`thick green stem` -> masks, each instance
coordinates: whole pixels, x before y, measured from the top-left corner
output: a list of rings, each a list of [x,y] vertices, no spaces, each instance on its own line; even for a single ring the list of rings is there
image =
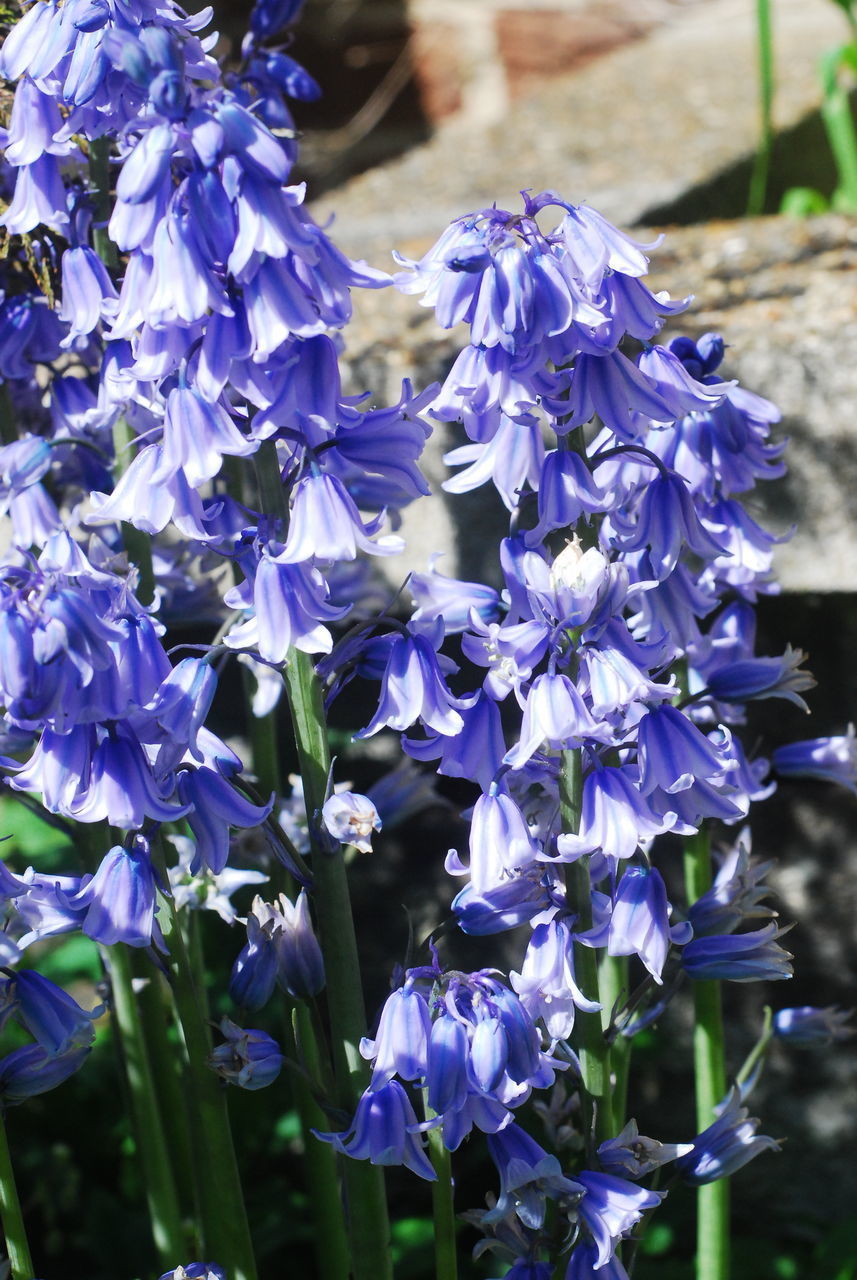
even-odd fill
[[[756,0],[760,127],[760,137],[751,178],[747,209],[748,216],[759,216],[764,210],[774,135],[773,116],[774,76],[774,59],[770,0]]]
[[[329,1127],[328,1120],[316,1101],[306,1080],[296,1076],[292,1081],[293,1094],[301,1122],[305,1146],[304,1156],[307,1184],[314,1229],[314,1244],[319,1276],[324,1280],[346,1280],[350,1273],[350,1255],[340,1191],[336,1154],[332,1147],[315,1139],[312,1134],[313,1129],[324,1131]],[[297,1002],[293,1014],[293,1026],[288,1027],[296,1056],[313,1079],[321,1079],[322,1067],[310,1012],[305,1004]]]
[[[358,952],[345,864],[341,851],[329,854],[314,838],[316,815],[324,804],[330,760],[321,690],[308,654],[292,649],[284,674],[291,710],[313,850],[314,899],[324,960],[337,1104],[352,1114],[369,1079],[367,1065],[359,1054],[359,1044],[367,1029]],[[346,1160],[344,1167],[350,1239],[355,1280],[381,1280],[392,1275],[388,1219],[382,1169],[362,1161]]]
[[[177,1046],[170,1036],[173,1020],[172,1002],[162,978],[143,953],[135,952],[130,957],[133,977],[143,980],[137,994],[137,1004],[157,1102],[161,1117],[169,1117],[170,1142],[168,1150],[178,1195],[178,1207],[184,1221],[186,1243],[190,1238],[189,1224],[199,1223],[200,1205],[197,1186],[197,1168],[193,1156],[187,1112],[184,1100],[180,1058],[176,1051]]]
[[[34,1271],[25,1227],[12,1166],[6,1130],[5,1115],[0,1107],[0,1214],[11,1271],[12,1280],[33,1280]]]
[[[599,965],[599,997],[602,1002],[601,1022],[603,1031],[608,1029],[614,1007],[628,998],[628,957],[603,955]],[[612,1114],[614,1137],[624,1127],[626,1115],[628,1086],[632,1040],[618,1035],[611,1047],[611,1063],[613,1078]]]
[[[163,929],[170,955],[169,968],[176,1011],[187,1054],[189,1089],[187,1103],[195,1159],[199,1175],[199,1192],[201,1208],[201,1233],[205,1257],[223,1268],[230,1280],[256,1280],[256,1266],[229,1120],[226,1088],[207,1064],[212,1045],[204,1003],[204,992],[198,990],[173,903],[168,900],[169,916]]]
[[[700,1132],[714,1121],[714,1108],[726,1095],[725,1044],[720,983],[714,979],[694,982],[695,1019],[693,1039],[697,1128]],[[696,1280],[729,1280],[729,1179],[723,1178],[699,1187],[697,1191],[697,1239]],[[684,859],[685,881],[688,902],[693,903],[712,886],[712,865],[708,832],[702,829],[686,841]]]
[[[132,982],[132,970],[127,948],[121,944],[104,950],[104,958],[110,974],[114,1017],[120,1036],[133,1113],[136,1142],[140,1154],[154,1241],[161,1264],[169,1271],[179,1264],[184,1254],[185,1242],[178,1205],[178,1198],[169,1150],[156,1095],[152,1072]]]
[[[610,1047],[603,1033],[600,1013],[578,1010],[575,1016],[574,1041],[580,1059],[583,1085],[581,1096],[584,1123],[589,1137],[594,1132],[595,1141],[599,1143],[613,1136],[613,1109]],[[579,830],[582,798],[582,770],[580,749],[563,751],[560,778],[560,811],[563,830],[573,834]],[[592,927],[591,886],[588,856],[565,866],[566,889],[569,906],[577,915],[575,930],[584,933]],[[574,950],[576,980],[583,994],[590,1000],[600,1001],[598,959],[594,949],[575,941]]]
[[[345,1224],[336,1152],[330,1146],[315,1139],[312,1130],[327,1131],[329,1123],[305,1079],[296,1075],[292,1081],[293,1096],[300,1120],[304,1143],[304,1161],[313,1227],[313,1241],[319,1276],[327,1280],[347,1280],[350,1270],[350,1254]],[[312,1010],[299,1000],[287,1013],[284,1035],[284,1050],[304,1066],[312,1080],[321,1080],[330,1069],[319,1048],[325,1044],[323,1033],[313,1020]],[[273,712],[263,717],[248,715],[253,768],[263,795],[283,792],[276,728],[276,718]],[[294,881],[284,868],[277,866],[272,873],[272,887],[275,892],[285,892],[292,901],[296,894]],[[249,706],[253,676],[245,669],[245,689]]]
[[[429,1155],[438,1179],[432,1185],[432,1194],[434,1229],[435,1280],[457,1280],[456,1220],[454,1206],[454,1180],[452,1174],[451,1154],[444,1144],[441,1125],[428,1130]],[[428,1106],[427,1091],[423,1090],[425,1119],[430,1120],[437,1114]]]

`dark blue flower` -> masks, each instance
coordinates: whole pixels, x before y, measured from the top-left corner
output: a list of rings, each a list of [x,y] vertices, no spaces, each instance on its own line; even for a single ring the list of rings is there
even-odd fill
[[[718,1119],[694,1139],[691,1151],[676,1160],[676,1168],[686,1182],[696,1186],[730,1176],[764,1150],[779,1150],[780,1144],[772,1138],[757,1133],[759,1121],[750,1117],[742,1102],[740,1090],[736,1086],[720,1105]]]

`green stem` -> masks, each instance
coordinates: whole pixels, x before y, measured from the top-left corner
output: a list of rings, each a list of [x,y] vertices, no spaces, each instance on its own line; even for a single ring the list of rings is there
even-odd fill
[[[111,215],[112,207],[110,184],[110,138],[106,135],[90,143],[89,158],[89,169],[94,198],[96,223],[101,223],[93,229],[93,244],[96,252],[109,270],[114,271],[118,265],[118,254],[116,245],[110,240],[106,225]]]
[[[291,649],[284,676],[289,699],[313,849],[314,899],[324,960],[337,1104],[351,1114],[369,1080],[368,1068],[358,1050],[367,1028],[358,952],[345,865],[341,851],[332,854],[320,847],[314,836],[316,815],[324,804],[330,761],[321,689],[308,654]],[[344,1165],[352,1256],[355,1280],[380,1280],[393,1276],[383,1170],[363,1161],[347,1160]]]
[[[162,1265],[169,1270],[176,1266],[184,1254],[185,1240],[178,1208],[178,1198],[168,1146],[155,1091],[152,1072],[133,986],[130,958],[126,946],[120,945],[104,949],[104,958],[110,975],[114,1018],[119,1031],[132,1105],[136,1141],[141,1160],[154,1241]]]
[[[200,1216],[196,1161],[194,1161],[181,1075],[181,1062],[170,1036],[173,1013],[171,1000],[161,976],[141,952],[134,952],[131,958],[132,974],[137,978],[146,978],[137,995],[139,1015],[160,1115],[169,1117],[170,1134],[169,1153],[178,1195],[178,1207],[186,1223],[198,1223]]]
[[[774,76],[774,59],[770,0],[756,0],[760,122],[760,138],[750,182],[747,210],[748,216],[759,216],[764,210],[774,135],[773,120]]]
[[[12,1280],[33,1280],[34,1272],[28,1241],[16,1185],[6,1131],[5,1114],[0,1107],[0,1214],[11,1271]]]
[[[330,1145],[317,1141],[312,1134],[313,1129],[324,1131],[329,1127],[328,1120],[316,1101],[306,1080],[296,1077],[291,1083],[304,1137],[304,1157],[308,1190],[314,1230],[314,1244],[319,1276],[326,1280],[347,1280],[350,1273],[350,1255],[339,1185],[336,1153]],[[288,1027],[297,1060],[303,1064],[312,1078],[318,1081],[322,1076],[322,1066],[309,1010],[303,1002],[296,1002],[293,1014],[293,1026]]]
[[[735,1078],[735,1082],[740,1086],[746,1083],[750,1078],[758,1064],[766,1054],[773,1038],[773,1012],[769,1006],[765,1006],[762,1030],[755,1045],[746,1058]]]
[[[701,1132],[713,1122],[715,1107],[726,1095],[725,1043],[720,982],[715,979],[694,982],[695,1021],[693,1041],[697,1129]],[[696,1280],[729,1280],[729,1178],[723,1178],[697,1188],[697,1239]],[[685,886],[689,903],[693,903],[711,887],[713,874],[709,838],[706,830],[702,829],[686,841],[684,857]]]
[[[613,1136],[613,1103],[611,1083],[611,1051],[602,1029],[601,1013],[577,1010],[575,1017],[574,1040],[580,1058],[582,1077],[581,1103],[587,1139],[594,1133],[595,1142],[599,1143]],[[563,831],[575,834],[579,831],[582,799],[582,766],[580,749],[563,751],[560,778],[560,812]],[[577,914],[576,931],[585,932],[592,928],[591,883],[588,856],[565,866],[566,891],[569,907]],[[575,973],[578,986],[589,1000],[600,1001],[597,951],[576,941],[574,945]]]
[[[5,381],[0,381],[0,443],[6,445],[14,443],[18,438],[14,407]]]
[[[256,1280],[256,1266],[230,1126],[225,1087],[207,1064],[212,1045],[210,1030],[204,1010],[204,993],[198,990],[172,899],[168,901],[169,917],[165,923],[164,935],[170,954],[169,965],[173,995],[180,1028],[187,1053],[189,1089],[187,1101],[195,1158],[199,1172],[199,1190],[201,1205],[201,1233],[205,1255],[222,1267],[231,1280]]]
[[[454,1180],[452,1174],[451,1154],[444,1144],[441,1125],[427,1131],[430,1158],[438,1178],[432,1184],[432,1194],[434,1229],[435,1280],[457,1280],[456,1220],[454,1206]],[[430,1107],[425,1089],[423,1093],[425,1119],[430,1120],[437,1115]]]
[[[148,604],[154,599],[155,583],[152,556],[151,539],[146,533],[126,521],[121,524],[124,545],[129,562],[137,567],[139,578],[136,594],[141,603]],[[131,459],[130,446],[136,440],[136,436],[123,414],[118,416],[113,428],[114,449],[116,462],[115,467],[117,479],[127,470]]]
[[[601,1021],[603,1031],[608,1028],[613,1010],[621,1001],[627,999],[629,993],[628,974],[628,956],[613,957],[604,954],[599,965],[599,997],[602,1002]],[[612,1112],[613,1136],[619,1133],[625,1124],[632,1039],[619,1035],[613,1043],[611,1049],[611,1063],[613,1078]]]

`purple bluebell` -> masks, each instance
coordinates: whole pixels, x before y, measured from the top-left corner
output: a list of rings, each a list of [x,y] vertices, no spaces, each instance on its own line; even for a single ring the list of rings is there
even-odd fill
[[[689,1153],[693,1144],[668,1144],[640,1135],[637,1122],[631,1119],[616,1137],[602,1142],[597,1149],[598,1160],[604,1173],[636,1180],[645,1176],[663,1165]]]
[[[456,705],[456,700],[447,687],[443,673],[451,664],[437,655],[437,648],[443,638],[443,624],[439,618],[427,633],[406,631],[395,635],[390,642],[386,667],[383,676],[378,710],[368,725],[355,736],[363,738],[371,736],[385,726],[402,731],[419,719],[428,728],[442,734],[454,735],[462,728],[463,722]]]
[[[824,1008],[804,1006],[779,1010],[774,1014],[772,1028],[774,1036],[790,1046],[801,1048],[825,1047],[854,1035],[854,1028],[848,1024],[853,1016],[853,1010],[845,1010],[832,1006]]]
[[[225,1039],[224,1043],[215,1047],[209,1056],[208,1065],[227,1082],[248,1090],[257,1090],[268,1086],[278,1077],[283,1064],[283,1056],[276,1042],[266,1032],[256,1029],[243,1029],[224,1016],[219,1025]]]
[[[664,1193],[646,1190],[625,1179],[589,1170],[582,1170],[577,1177],[585,1192],[579,1206],[580,1218],[597,1251],[596,1268],[605,1267],[614,1255],[616,1245],[633,1230],[646,1211],[656,1207],[664,1197]]]
[[[39,1044],[31,1044],[17,1049],[0,1059],[0,1102],[5,1106],[17,1105],[32,1097],[55,1088],[82,1067],[90,1051],[90,1045],[73,1046],[59,1054],[50,1053]]]
[[[105,945],[120,943],[136,947],[151,946],[155,920],[156,882],[147,841],[138,835],[128,847],[114,846],[104,857],[95,873],[77,893],[68,898],[69,907],[81,912],[80,927],[88,936]]]
[[[615,891],[608,929],[607,954],[616,956],[636,954],[657,983],[662,983],[662,972],[671,943],[682,944],[690,939],[693,930],[687,925],[669,926],[670,908],[663,879],[656,868],[631,864],[626,867]]]
[[[404,1165],[419,1176],[429,1181],[436,1181],[436,1175],[417,1134],[418,1121],[403,1086],[396,1079],[391,1079],[377,1089],[369,1088],[362,1094],[350,1127],[343,1133],[323,1133],[314,1131],[321,1140],[331,1143],[337,1151],[354,1159],[368,1159],[375,1165]]]
[[[628,1273],[620,1260],[615,1254],[604,1263],[600,1263],[601,1252],[596,1244],[588,1241],[581,1241],[574,1248],[568,1263],[564,1280],[630,1280]]]
[[[277,905],[273,909],[276,913],[274,936],[278,964],[277,979],[281,987],[295,998],[308,999],[318,994],[325,985],[324,964],[320,945],[313,929],[306,890],[302,888],[293,903],[284,893],[279,896]]]
[[[253,804],[216,770],[206,767],[186,769],[179,774],[178,789],[184,803],[184,810],[196,844],[196,854],[192,870],[204,865],[216,874],[223,870],[228,860],[231,827],[247,828],[260,825],[271,811],[273,799],[263,806]]]
[[[735,1086],[717,1109],[719,1114],[715,1122],[695,1138],[690,1152],[676,1160],[676,1169],[684,1180],[695,1187],[732,1175],[764,1150],[779,1150],[780,1144],[771,1137],[758,1134],[759,1120],[750,1117],[742,1102],[740,1090]]]
[[[791,955],[777,941],[784,931],[772,921],[760,929],[739,934],[713,935],[693,939],[683,950],[681,960],[685,972],[695,980],[719,979],[744,982],[761,980],[770,981],[792,978]]]
[[[783,777],[807,777],[836,782],[857,793],[857,739],[853,726],[849,726],[847,734],[793,742],[777,748],[772,753],[771,762],[775,773]]]
[[[229,995],[233,1002],[241,1008],[256,1011],[264,1007],[273,993],[277,982],[278,958],[274,938],[276,923],[274,911],[257,896],[246,919],[247,941],[233,964],[229,981]]]
[[[612,735],[609,728],[604,722],[596,720],[573,682],[565,674],[547,672],[535,678],[525,699],[519,695],[524,711],[519,742],[505,754],[504,763],[517,770],[527,763],[545,741],[553,748],[565,749],[580,746],[587,739],[609,743]]]
[[[486,1140],[490,1154],[500,1176],[500,1193],[495,1206],[484,1218],[488,1223],[515,1215],[525,1227],[535,1231],[544,1225],[548,1199],[557,1203],[561,1212],[567,1213],[579,1207],[586,1189],[582,1183],[564,1176],[557,1157],[549,1154],[517,1124],[513,1123],[496,1133],[488,1134]]]
[[[393,991],[385,1002],[374,1039],[363,1038],[360,1045],[361,1056],[373,1062],[372,1087],[377,1088],[397,1075],[404,1080],[414,1080],[426,1076],[429,1048],[429,1038],[432,1033],[432,1025],[427,1000],[410,981]]]
[[[528,485],[532,490],[538,485],[545,449],[540,421],[535,415],[520,413],[514,418],[501,414],[493,432],[487,440],[457,447],[445,454],[443,459],[447,466],[463,466],[464,470],[458,472],[443,482],[443,490],[453,494],[469,492],[490,481],[509,511],[517,510],[521,494]]]
[[[440,557],[436,554],[431,557],[429,570],[426,574],[412,573],[408,581],[408,586],[416,608],[411,618],[415,622],[432,622],[439,617],[443,617],[446,634],[463,631],[468,628],[472,609],[484,625],[498,621],[502,610],[498,593],[494,588],[480,584],[446,577],[435,570],[435,562]]]
[[[321,814],[323,825],[332,837],[343,844],[350,845],[364,853],[371,852],[372,832],[381,830],[382,823],[373,802],[364,795],[346,790],[334,793],[324,804]]]
[[[641,718],[638,728],[638,748],[640,771],[640,789],[647,797],[656,787],[670,795],[689,788],[699,781],[715,778],[723,774],[729,767],[724,751],[702,733],[687,716],[672,706],[664,705],[651,709]]]
[[[392,534],[374,538],[383,521],[383,515],[365,525],[352,498],[336,476],[319,472],[307,475],[298,482],[293,491],[293,504],[289,535],[284,548],[276,558],[279,563],[292,564],[314,558],[318,560],[354,559],[359,549],[369,554],[392,555],[402,551],[403,544],[400,538]]]
[[[769,861],[763,862],[753,861],[750,856],[749,830],[741,833],[737,846],[723,855],[711,888],[688,907],[688,917],[696,937],[717,933],[732,933],[748,920],[771,918],[777,914],[772,908],[762,905],[762,901],[771,891],[762,881],[773,864]]]
[[[445,862],[446,871],[454,875],[470,874],[472,891],[479,894],[494,888],[510,875],[531,867],[536,860],[540,850],[529,829],[525,816],[512,797],[504,792],[497,784],[492,784],[487,794],[480,795],[473,808],[469,840],[470,862],[465,867],[455,851],[450,851]]]
[[[402,748],[411,756],[422,761],[438,759],[437,772],[443,776],[460,777],[476,782],[485,790],[490,788],[500,769],[506,745],[500,712],[497,703],[481,688],[473,696],[457,699],[457,710],[462,720],[462,727],[456,735],[430,734],[424,739],[406,737],[402,739]]]
[[[158,1280],[227,1280],[226,1274],[217,1264],[210,1262],[191,1262],[184,1265],[180,1264],[172,1270],[162,1275]]]
[[[90,1011],[84,1011],[71,996],[34,970],[22,969],[2,982],[2,1017],[4,1021],[11,1014],[30,1032],[44,1050],[51,1055],[61,1055],[72,1049],[91,1046],[95,1034],[92,1024],[104,1011],[101,1005]]]
[[[570,861],[586,854],[599,851],[619,859],[629,859],[641,844],[646,844],[656,835],[661,834],[670,827],[669,815],[658,815],[652,811],[640,791],[638,770],[634,766],[626,765],[621,767],[607,766],[593,770],[584,777],[580,826],[577,833],[562,833],[557,840],[557,851],[562,861]]]
[[[291,647],[310,653],[330,653],[333,643],[327,623],[341,619],[348,611],[347,607],[338,607],[329,601],[329,587],[320,571],[309,563],[283,564],[269,548],[262,547],[251,581],[230,589],[224,597],[228,606],[253,610],[251,616],[231,629],[225,638],[226,645],[233,649],[254,648],[265,661],[279,664],[285,662]]]
[[[460,929],[470,936],[484,936],[513,929],[551,907],[552,901],[548,878],[541,868],[532,867],[480,893],[476,892],[469,884],[454,897],[451,908]]]
[[[569,924],[559,918],[549,922],[536,924],[528,945],[520,973],[511,971],[510,981],[522,1004],[533,1019],[541,1018],[551,1040],[567,1039],[573,1031],[576,1009],[591,1013],[602,1008],[598,1002],[587,997],[579,988],[575,974],[573,938]]]

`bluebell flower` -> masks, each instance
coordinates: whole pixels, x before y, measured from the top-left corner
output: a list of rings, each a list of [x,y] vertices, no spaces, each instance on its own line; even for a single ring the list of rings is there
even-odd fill
[[[564,1176],[559,1162],[556,1157],[547,1153],[526,1132],[513,1122],[497,1133],[488,1134],[486,1140],[491,1157],[500,1174],[501,1190],[495,1207],[484,1216],[484,1222],[491,1223],[514,1214],[525,1227],[535,1231],[544,1225],[548,1199],[556,1201],[561,1212],[570,1212],[579,1207],[586,1190],[582,1183]]]
[[[548,908],[552,901],[546,875],[538,868],[530,868],[478,894],[469,884],[454,897],[451,908],[460,929],[471,936],[485,936],[515,928]]]
[[[651,709],[641,718],[638,728],[638,750],[640,770],[640,789],[647,797],[656,787],[671,795],[689,788],[700,781],[718,777],[728,770],[729,766],[723,747],[705,736],[686,715],[672,706],[664,705]]]
[[[350,845],[364,853],[371,852],[372,831],[380,831],[382,824],[373,802],[363,795],[346,790],[334,793],[325,803],[322,809],[322,821],[328,833],[342,844]]]
[[[833,1006],[823,1008],[804,1006],[779,1010],[774,1014],[772,1027],[774,1036],[790,1046],[801,1048],[825,1047],[854,1035],[854,1028],[847,1025],[853,1016],[853,1010],[843,1010]]]
[[[610,956],[637,954],[657,984],[662,982],[661,974],[672,942],[680,945],[688,941],[693,932],[688,925],[670,927],[669,918],[671,909],[667,899],[666,888],[659,872],[653,867],[630,865],[625,868],[615,891],[608,929],[607,949]]]
[[[362,1094],[350,1127],[343,1133],[325,1133],[313,1131],[321,1140],[330,1143],[341,1153],[355,1159],[368,1159],[375,1165],[404,1165],[419,1176],[429,1181],[436,1181],[436,1174],[424,1150],[418,1134],[418,1121],[402,1085],[393,1078],[376,1089],[370,1087]]]
[[[730,1176],[764,1150],[779,1150],[780,1144],[772,1138],[757,1133],[759,1121],[750,1117],[746,1108],[742,1106],[740,1091],[736,1086],[720,1105],[716,1121],[695,1138],[690,1152],[676,1160],[676,1168],[684,1180],[692,1185],[697,1186]]]
[[[597,1251],[596,1268],[605,1267],[614,1255],[616,1244],[631,1232],[646,1211],[656,1207],[664,1197],[664,1193],[645,1190],[626,1180],[605,1173],[583,1170],[577,1178],[586,1193],[580,1202],[578,1213]]]
[[[272,550],[263,546],[251,580],[229,590],[224,597],[228,605],[252,610],[251,617],[231,629],[225,638],[226,645],[232,649],[254,648],[265,661],[280,664],[285,662],[291,647],[310,653],[330,653],[333,643],[327,623],[341,619],[348,611],[348,606],[338,607],[330,601],[328,584],[321,572],[310,563],[283,564]]]
[[[409,981],[405,985],[394,990],[385,1002],[374,1039],[363,1038],[360,1045],[361,1056],[373,1062],[372,1087],[377,1088],[396,1075],[405,1080],[413,1080],[426,1076],[429,1047],[429,1038],[432,1033],[432,1025],[427,1000]]]
[[[760,929],[740,934],[718,935],[696,938],[683,949],[681,960],[684,969],[690,977],[699,980],[713,979],[737,981],[782,980],[792,977],[791,955],[777,941],[784,932],[773,921]]]
[[[82,1066],[90,1051],[90,1045],[74,1045],[61,1053],[55,1054],[49,1052],[38,1043],[21,1047],[0,1059],[0,1100],[4,1106],[16,1105],[32,1097],[55,1088],[66,1080]]]
[[[120,943],[136,947],[150,947],[155,923],[156,881],[150,858],[148,842],[138,835],[129,847],[115,846],[105,855],[94,875],[76,894],[68,898],[69,908],[81,912],[80,927],[88,936],[105,945]]]
[[[208,1059],[208,1065],[227,1082],[248,1090],[257,1090],[268,1086],[278,1077],[283,1064],[283,1056],[276,1042],[266,1032],[256,1029],[242,1029],[225,1016],[220,1021],[220,1029],[225,1038],[225,1043],[215,1047]]]
[[[598,1160],[605,1173],[635,1180],[643,1177],[664,1165],[692,1151],[692,1144],[668,1144],[640,1135],[637,1122],[631,1119],[616,1137],[602,1142],[597,1149]]]
[[[536,676],[524,701],[524,714],[518,743],[505,754],[504,762],[514,769],[519,769],[529,761],[537,749],[546,741],[553,748],[565,749],[580,746],[587,739],[605,742],[612,738],[611,731],[605,723],[595,719],[577,688],[568,677],[560,673],[548,673]]]
[[[587,997],[579,988],[575,974],[573,937],[568,924],[559,919],[537,924],[529,941],[520,973],[513,971],[509,975],[511,984],[532,1019],[541,1018],[551,1040],[566,1039],[572,1034],[577,1008],[590,1013],[602,1009],[598,1002]]]
[[[438,759],[437,772],[442,775],[467,779],[477,783],[484,789],[489,789],[500,769],[506,746],[501,717],[497,704],[484,690],[479,690],[472,696],[456,700],[456,708],[462,720],[462,727],[457,734],[428,734],[424,740],[406,736],[402,740],[402,749],[417,759],[423,761]]]
[[[178,789],[184,801],[184,811],[196,843],[196,854],[192,871],[204,865],[216,874],[222,871],[228,860],[231,827],[247,828],[260,825],[270,812],[274,800],[263,806],[253,804],[216,770],[206,767],[184,770],[179,774]]]
[[[85,1012],[72,997],[48,979],[33,970],[21,970],[2,982],[2,1017],[4,1021],[11,1014],[31,1033],[45,1051],[52,1055],[62,1055],[73,1049],[90,1046],[94,1038],[93,1021],[103,1014],[103,1005]]]
[[[371,736],[385,726],[403,731],[419,718],[425,726],[439,733],[453,735],[461,730],[463,721],[444,679],[442,666],[436,650],[443,636],[443,624],[439,618],[432,634],[405,632],[394,636],[389,645],[378,710],[368,725],[356,735],[359,739]]]
[[[600,851],[620,859],[630,858],[641,844],[646,844],[656,835],[661,834],[670,827],[669,819],[653,812],[639,789],[639,775],[635,766],[609,766],[593,770],[584,777],[580,826],[578,833],[562,833],[557,839],[557,850],[561,861],[570,861],[589,853]]]
[[[771,761],[775,772],[782,777],[807,777],[836,782],[857,793],[857,739],[853,726],[849,726],[847,734],[799,741],[776,748],[772,754]]]
[[[599,1264],[600,1252],[598,1246],[588,1241],[580,1241],[574,1248],[568,1263],[564,1280],[629,1280],[628,1273],[620,1260],[615,1254],[604,1263]]]
[[[179,1266],[159,1277],[159,1280],[227,1280],[226,1273],[216,1264],[209,1262],[192,1262]]]
[[[229,996],[237,1006],[254,1011],[263,1008],[272,995],[277,982],[278,958],[274,938],[276,919],[274,911],[257,896],[246,919],[247,942],[234,962],[229,981]]]
[[[480,795],[473,808],[469,840],[470,861],[468,867],[463,864],[455,851],[450,851],[445,862],[447,872],[454,875],[470,874],[472,890],[478,895],[497,886],[508,876],[531,866],[536,860],[540,850],[531,833],[525,816],[513,798],[501,790],[497,784],[492,784],[487,794]]]
[[[777,915],[772,908],[760,904],[771,891],[762,881],[773,864],[769,861],[759,863],[750,858],[749,831],[743,831],[735,847],[723,855],[711,888],[688,908],[688,917],[696,937],[717,933],[732,933],[749,919],[764,919]]]
[[[274,909],[277,913],[274,934],[278,965],[277,980],[281,987],[294,997],[306,1000],[316,995],[324,988],[325,976],[322,952],[312,925],[307,892],[303,887],[293,902],[282,893]]]

